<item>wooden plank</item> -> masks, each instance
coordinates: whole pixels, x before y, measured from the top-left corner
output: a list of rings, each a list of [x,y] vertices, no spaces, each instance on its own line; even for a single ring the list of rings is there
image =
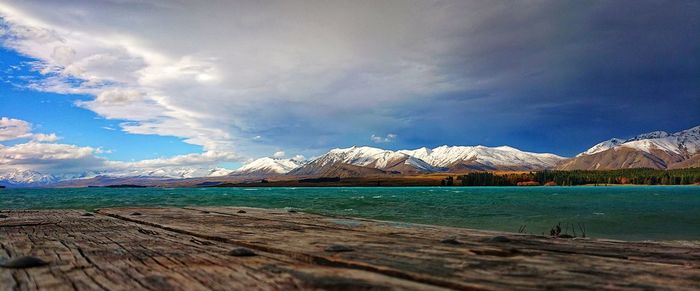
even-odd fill
[[[50,262],[49,266],[24,269],[12,269],[0,268],[0,290],[289,290],[328,289],[433,290],[440,288],[371,272],[307,264],[294,260],[290,257],[257,250],[258,256],[248,257],[235,257],[227,255],[227,251],[239,245],[179,233],[101,215],[84,216],[82,211],[51,210],[47,211],[3,211],[9,217],[0,220],[0,257],[13,258],[24,255],[33,255]]]
[[[349,217],[333,217],[297,212],[292,212],[282,209],[268,209],[237,207],[186,207],[186,209],[230,215],[272,220],[304,225],[309,225],[347,231],[357,231],[413,238],[428,238],[436,240],[452,237],[465,244],[478,245],[503,245],[498,242],[492,242],[493,236],[505,237],[509,240],[508,245],[521,250],[556,252],[619,258],[623,258],[634,261],[660,262],[672,264],[688,265],[694,267],[700,267],[700,245],[687,243],[655,242],[634,242],[614,240],[594,239],[555,239],[548,237],[531,235],[428,225],[381,221]]]
[[[578,241],[551,240],[520,235],[509,242],[487,241],[494,238],[493,233],[449,228],[405,225],[401,227],[365,222],[362,227],[329,225],[303,213],[283,214],[276,212],[247,210],[242,216],[225,208],[187,209],[153,209],[105,209],[98,212],[123,219],[213,240],[244,245],[253,248],[287,256],[311,263],[362,269],[425,283],[459,289],[479,288],[494,289],[532,289],[555,288],[597,289],[606,288],[630,289],[649,288],[700,289],[700,271],[697,266],[697,247],[686,247],[687,258],[680,253],[666,262],[664,252],[649,252],[650,246],[637,253],[642,259],[631,261],[629,255],[617,255],[610,253],[590,253],[596,250],[609,250],[617,244],[593,240],[583,241],[589,246],[600,246],[589,251],[579,250]],[[436,237],[458,233],[459,245],[441,243]],[[323,250],[333,244],[347,245],[355,251],[334,253]],[[130,215],[137,211],[142,215]]]

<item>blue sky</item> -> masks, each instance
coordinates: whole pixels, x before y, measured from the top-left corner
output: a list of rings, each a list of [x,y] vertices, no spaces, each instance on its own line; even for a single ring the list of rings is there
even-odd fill
[[[94,98],[88,95],[62,94],[42,92],[22,87],[23,81],[11,81],[10,77],[23,77],[30,76],[36,78],[42,77],[22,64],[33,60],[7,49],[0,49],[0,66],[5,67],[17,66],[23,68],[9,73],[3,73],[3,81],[0,87],[2,94],[2,101],[0,109],[0,116],[22,119],[31,122],[37,132],[46,132],[55,133],[61,137],[61,141],[73,144],[102,148],[112,152],[101,154],[110,159],[125,161],[137,160],[190,153],[201,150],[200,147],[183,143],[180,138],[168,136],[126,134],[119,129],[119,123],[125,120],[108,120],[90,111],[76,106],[75,101],[80,100],[89,100]]]
[[[305,2],[264,4],[247,2],[203,3],[96,1],[7,1],[0,4],[1,33],[0,64],[0,117],[27,122],[33,133],[56,134],[60,139],[51,143],[76,146],[65,151],[83,149],[101,161],[132,162],[144,166],[237,166],[249,159],[284,152],[288,158],[298,154],[311,157],[335,147],[366,145],[392,149],[462,145],[512,146],[523,150],[572,156],[603,140],[657,130],[676,131],[700,125],[700,8],[696,1],[655,2],[651,1],[546,1],[535,3],[448,1]],[[0,142],[7,147],[35,141],[26,136]],[[32,158],[30,162],[17,162],[18,167],[41,164],[47,170],[49,162]]]

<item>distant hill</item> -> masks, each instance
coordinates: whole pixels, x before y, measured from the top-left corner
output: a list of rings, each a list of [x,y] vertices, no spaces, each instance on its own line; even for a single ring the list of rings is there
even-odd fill
[[[15,169],[3,172],[0,172],[0,185],[14,188],[23,187],[73,187],[104,186],[114,184],[129,184],[133,180],[139,183],[151,183],[148,185],[154,185],[163,181],[193,178],[214,177],[224,176],[232,171],[219,168],[208,169],[190,168],[183,167],[181,168],[173,168],[124,172],[105,172],[88,171],[80,173],[71,173],[60,175],[47,174],[29,170]]]
[[[61,187],[70,188],[74,187],[78,188],[83,187],[101,187],[125,185],[152,186],[159,186],[169,181],[176,180],[178,179],[163,177],[150,177],[146,176],[124,177],[96,176],[96,177],[80,179],[65,180],[49,184],[52,187]]]
[[[671,134],[661,131],[657,131],[639,135],[629,139],[614,138],[595,145],[588,150],[571,159],[560,164],[556,169],[567,170],[608,170],[634,168],[670,169],[681,168],[700,167],[700,125],[692,128]]]
[[[0,185],[11,187],[40,187],[62,181],[80,179],[88,177],[93,177],[100,174],[96,172],[86,172],[74,174],[54,175],[41,173],[36,171],[19,169],[15,169],[1,173],[0,174]]]

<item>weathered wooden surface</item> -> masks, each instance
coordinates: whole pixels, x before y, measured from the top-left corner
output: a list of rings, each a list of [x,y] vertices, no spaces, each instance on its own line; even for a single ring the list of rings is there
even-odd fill
[[[2,212],[9,217],[0,221],[0,257],[10,258],[25,255],[33,255],[50,262],[50,266],[25,269],[0,269],[0,290],[28,290],[37,289],[60,290],[204,290],[208,289],[225,290],[360,289],[428,290],[435,287],[365,271],[342,268],[334,268],[303,263],[278,254],[256,251],[259,256],[247,257],[232,257],[226,253],[238,245],[214,241],[117,219],[101,215],[83,216],[81,211],[27,211],[23,212]]]
[[[436,240],[441,240],[448,237],[458,238],[460,242],[482,244],[489,243],[490,239],[496,236],[506,236],[510,239],[509,246],[522,250],[528,249],[597,256],[622,258],[630,260],[671,263],[684,265],[688,263],[700,268],[700,248],[690,248],[686,245],[679,246],[668,243],[634,242],[598,239],[594,240],[577,238],[573,240],[559,239],[553,239],[541,236],[504,234],[500,232],[428,225],[412,224],[371,220],[358,218],[344,218],[305,214],[300,215],[283,210],[235,207],[186,207],[189,209],[230,215],[245,216],[258,219],[269,219],[285,221],[301,225],[312,225],[328,228],[405,236],[407,237],[430,238]]]
[[[50,266],[25,269],[0,269],[0,289],[217,289],[222,290],[245,289],[402,289],[652,289],[700,289],[700,247],[693,245],[624,242],[599,240],[571,240],[443,227],[384,222],[361,219],[337,218],[276,210],[219,207],[203,208],[102,209],[94,216],[81,216],[82,211],[28,211],[2,212],[9,218],[0,218],[0,258],[33,255],[50,261]],[[228,250],[242,246],[252,249],[260,255],[252,257],[234,257],[227,255]],[[440,242],[449,237],[455,238],[458,244]],[[331,247],[349,250],[344,252],[327,251]]]

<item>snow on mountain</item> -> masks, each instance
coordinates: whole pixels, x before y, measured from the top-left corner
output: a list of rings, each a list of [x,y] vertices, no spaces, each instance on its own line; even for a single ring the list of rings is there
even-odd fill
[[[56,175],[40,173],[36,171],[16,169],[0,173],[0,185],[23,187],[37,187],[46,185],[65,180],[89,178],[99,175],[101,173],[95,172],[90,172]]]
[[[576,156],[578,156],[589,155],[604,151],[615,147],[626,142],[626,140],[621,139],[617,138],[613,138],[608,140],[607,140],[597,144],[592,147],[584,152],[583,152]]]
[[[38,172],[29,170],[16,170],[0,174],[0,183],[5,184],[16,185],[20,185],[24,184],[29,185],[33,185],[46,184],[58,181],[59,178],[51,175],[42,174]]]
[[[203,177],[224,176],[229,174],[231,170],[220,168],[207,168],[185,167],[163,167],[165,168],[147,169],[140,170],[142,169],[128,171],[108,173],[109,176],[118,177],[151,177],[174,178],[188,178]]]
[[[692,128],[675,133],[672,136],[676,138],[679,148],[683,149],[690,154],[696,154],[700,153],[700,125]]]
[[[626,140],[619,140],[613,143],[603,142],[580,154],[576,157],[559,165],[558,168],[564,170],[603,170],[633,168],[645,168],[666,169],[696,167],[700,165],[700,125],[692,128],[671,134],[661,131],[657,131],[636,136]]]
[[[433,167],[448,168],[460,163],[467,162],[477,164],[496,169],[501,168],[519,168],[524,169],[547,168],[554,166],[565,158],[552,154],[547,154],[526,152],[507,146],[494,147],[478,146],[445,146],[430,149],[424,147],[414,150],[403,150],[398,152],[409,155],[422,160],[426,162]]]
[[[377,169],[387,172],[397,173],[437,172],[453,170],[478,169],[486,170],[497,169],[539,169],[553,167],[564,158],[551,154],[541,154],[524,152],[514,148],[505,146],[492,148],[483,146],[466,147],[462,146],[442,146],[434,149],[422,148],[411,150],[405,150],[393,151],[370,147],[355,147],[332,150],[292,173],[310,175],[330,172],[329,167],[335,167],[346,165]],[[356,174],[363,174],[358,168],[347,169]]]
[[[339,162],[358,166],[371,167],[379,169],[383,169],[393,166],[398,162],[403,162],[407,164],[415,165],[421,168],[429,169],[431,166],[418,159],[413,158],[409,155],[403,153],[371,147],[358,147],[354,146],[350,148],[341,149],[339,148],[333,149],[313,162],[318,162],[319,166],[323,166]]]
[[[281,159],[266,157],[260,158],[253,161],[244,165],[240,168],[231,172],[230,175],[243,175],[266,174],[285,174],[303,165],[305,162],[293,159]]]
[[[692,128],[671,134],[663,131],[656,131],[638,135],[632,138],[624,140],[615,138],[610,140],[599,143],[586,151],[578,155],[579,156],[595,154],[612,148],[625,147],[651,153],[655,150],[659,150],[670,153],[686,156],[693,155],[699,152],[700,146],[700,125]]]
[[[52,174],[48,174],[30,170],[12,170],[0,173],[0,185],[16,187],[39,187],[49,185],[63,181],[94,178],[100,176],[117,178],[132,177],[174,178],[186,178],[205,177],[224,176],[229,174],[231,170],[220,168],[209,169],[207,168],[190,168],[186,167],[172,168],[147,169],[143,170],[118,171],[102,171],[104,172],[91,171],[80,173]]]
[[[414,157],[409,155],[409,156],[403,164],[411,166],[419,170],[427,172],[435,171],[439,171],[440,170],[421,159]]]
[[[234,171],[232,170],[231,170],[223,168],[215,168],[209,170],[208,177],[215,177],[224,176],[228,175]]]
[[[667,132],[663,131],[654,131],[647,133],[641,134],[627,140],[625,141],[627,142],[650,139],[663,138],[670,136]]]
[[[314,161],[319,166],[323,166],[339,162],[360,166],[367,166],[373,163],[376,168],[385,167],[389,160],[399,159],[405,157],[402,155],[396,155],[394,152],[377,148],[367,147],[356,147],[354,146],[350,148],[338,148],[330,150],[327,154],[321,156]]]
[[[361,147],[354,146],[349,148],[336,148],[310,162],[302,167],[294,170],[289,174],[300,175],[325,175],[358,176],[379,174],[388,172],[395,173],[405,173],[432,172],[437,170],[433,166],[418,158],[403,153],[365,146]]]

